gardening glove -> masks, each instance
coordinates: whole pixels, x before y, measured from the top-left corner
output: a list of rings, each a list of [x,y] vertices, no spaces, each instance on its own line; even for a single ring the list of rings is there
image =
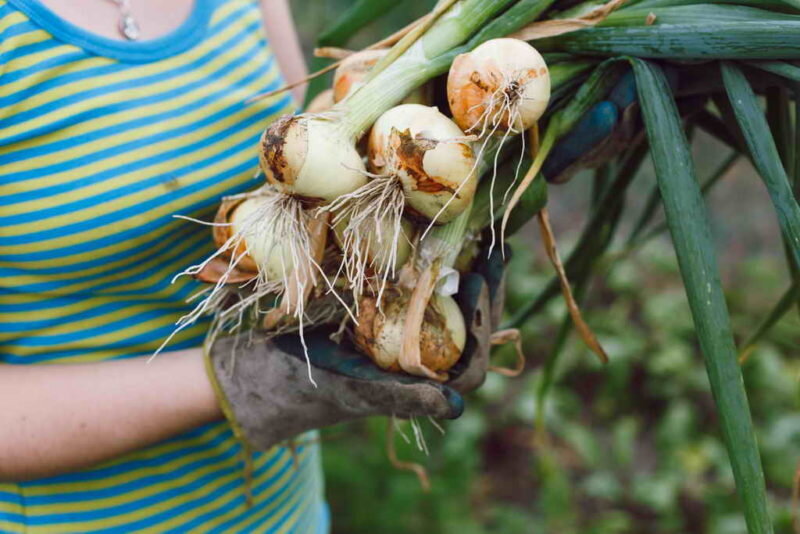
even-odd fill
[[[629,70],[620,79],[605,99],[591,107],[573,129],[558,142],[543,166],[542,172],[549,182],[561,183],[568,180],[581,169],[598,166],[628,145],[637,129],[633,105],[637,99],[635,80],[633,73]]]
[[[460,393],[474,390],[484,381],[489,359],[490,337],[493,328],[491,294],[498,295],[502,277],[502,257],[498,254],[500,268],[497,272],[497,258],[480,265],[481,273],[470,273],[463,278],[457,300],[462,308],[469,333],[464,353],[451,374],[452,378],[448,383],[442,384],[408,375],[383,371],[356,350],[348,339],[338,343],[331,340],[332,328],[319,328],[305,334],[311,376],[316,385],[309,380],[309,369],[301,339],[296,335],[284,335],[268,340],[257,332],[217,339],[206,349],[207,367],[224,412],[238,437],[259,450],[265,450],[309,430],[320,428],[368,416],[381,415],[402,417],[429,416],[440,418],[457,418],[463,411],[465,405]]]
[[[451,378],[446,384],[463,393],[475,390],[484,382],[489,366],[492,343],[491,338],[501,322],[505,298],[505,265],[510,256],[510,249],[506,246],[504,255],[501,249],[496,246],[488,256],[484,249],[480,252],[472,272],[462,277],[459,288],[459,293],[455,296],[466,322],[468,334],[463,355],[450,371]]]

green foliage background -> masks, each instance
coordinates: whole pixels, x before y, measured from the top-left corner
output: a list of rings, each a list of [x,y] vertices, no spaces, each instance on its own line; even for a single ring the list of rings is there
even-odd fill
[[[583,311],[611,356],[611,364],[602,368],[576,337],[571,336],[557,369],[557,382],[547,403],[545,433],[535,432],[536,386],[565,310],[559,299],[523,328],[528,367],[524,376],[512,380],[491,374],[483,388],[468,398],[468,410],[459,420],[444,423],[444,437],[428,421],[421,421],[430,455],[419,452],[410,429],[404,427],[410,443],[397,436],[398,454],[426,465],[434,488],[425,495],[413,474],[393,470],[385,454],[387,420],[379,418],[323,431],[327,491],[335,533],[556,533],[560,534],[671,533],[737,534],[745,530],[726,453],[715,416],[706,372],[697,346],[688,305],[668,237],[663,237],[595,276]],[[749,164],[740,162],[710,196],[709,202],[734,329],[741,343],[785,290],[788,278],[778,232],[765,190]],[[761,449],[776,532],[791,533],[790,501],[792,482],[800,454],[800,313],[791,311],[756,350],[743,369]],[[515,251],[509,270],[508,314],[534,298],[553,274],[532,226],[511,240]],[[562,252],[565,256],[587,216],[591,175],[584,173],[565,186],[551,187],[550,208]],[[293,9],[308,53],[319,30],[349,4],[349,0],[293,1]],[[432,1],[407,2],[354,39],[352,46],[369,44],[427,11]],[[726,153],[722,147],[700,134],[694,144],[699,176],[704,176]],[[655,181],[648,164],[631,188],[627,214],[633,220]],[[622,223],[624,239],[631,220]]]

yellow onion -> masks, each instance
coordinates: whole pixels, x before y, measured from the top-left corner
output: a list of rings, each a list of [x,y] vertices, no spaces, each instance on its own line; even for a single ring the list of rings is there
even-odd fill
[[[355,330],[354,340],[357,346],[381,368],[389,371],[398,372],[403,370],[399,359],[403,342],[403,329],[410,293],[396,287],[390,287],[384,295],[379,309],[375,298],[370,296],[362,298],[359,308],[358,324]],[[420,337],[421,364],[437,374],[449,370],[458,360],[463,352],[466,341],[466,325],[462,314],[456,302],[450,297],[434,295],[425,311]]]
[[[344,59],[336,69],[333,80],[333,102],[340,102],[363,86],[371,68],[388,53],[389,49],[378,49],[376,50],[365,50],[353,53]],[[427,104],[431,102],[430,86],[424,85],[408,94],[402,103],[410,103]]]
[[[366,184],[366,170],[350,136],[340,128],[337,122],[316,115],[287,115],[282,117],[265,131],[261,140],[260,164],[269,182],[279,190],[314,203],[327,203]]]
[[[414,104],[404,104],[390,109],[376,121],[369,136],[368,153],[371,170],[380,175],[395,176],[399,179],[406,198],[406,208],[409,215],[442,224],[449,222],[461,213],[470,203],[475,193],[478,178],[476,159],[472,147],[459,127],[435,108]]]
[[[550,97],[550,75],[546,64],[540,53],[527,42],[511,38],[500,38],[487,41],[468,53],[457,56],[450,69],[447,84],[448,101],[454,120],[466,132],[495,132],[501,134],[513,129],[518,132],[532,127],[545,111]]]

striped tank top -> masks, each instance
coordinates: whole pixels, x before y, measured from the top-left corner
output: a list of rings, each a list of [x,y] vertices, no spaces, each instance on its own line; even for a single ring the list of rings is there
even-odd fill
[[[210,220],[221,197],[256,187],[256,149],[259,132],[275,117],[293,109],[289,95],[247,105],[247,99],[282,84],[280,73],[263,35],[257,0],[196,0],[190,18],[170,35],[136,44],[99,37],[62,20],[36,0],[0,0],[0,365],[99,361],[152,353],[173,330],[175,321],[190,310],[185,300],[200,289],[198,282],[183,277],[171,284],[174,275],[205,258],[213,249],[209,228],[172,217],[176,214]],[[319,450],[309,441],[298,449],[297,463],[288,449],[281,447],[254,456],[251,507],[246,504],[242,449],[226,423],[215,423],[84,471],[28,482],[0,483],[0,532],[276,532],[327,533],[327,511],[323,500]],[[183,330],[165,350],[200,346],[207,323]]]

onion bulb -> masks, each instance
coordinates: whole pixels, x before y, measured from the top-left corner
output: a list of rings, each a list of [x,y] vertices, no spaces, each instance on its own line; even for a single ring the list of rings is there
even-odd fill
[[[396,177],[400,181],[406,200],[406,211],[411,216],[441,224],[449,222],[461,213],[470,203],[475,193],[478,177],[476,160],[472,147],[459,127],[435,108],[414,104],[404,104],[390,109],[376,121],[369,136],[368,155],[371,170],[379,175]]]
[[[376,298],[368,296],[362,299],[354,338],[355,344],[380,367],[386,370],[396,372],[404,370],[400,358],[401,348],[403,344],[403,327],[410,296],[409,292],[393,286],[385,292],[383,305],[378,309]],[[464,349],[466,341],[466,325],[462,314],[456,302],[450,297],[434,295],[426,309],[420,337],[420,348],[422,365],[435,372],[439,373],[449,370],[459,359]]]
[[[333,80],[333,96],[334,102],[342,101],[364,85],[372,67],[390,51],[386,49],[375,49],[356,52],[346,57],[336,69]],[[427,104],[431,102],[430,86],[424,85],[410,92],[403,100],[403,103],[410,103]]]
[[[264,133],[261,140],[260,165],[270,183],[280,190],[315,204],[327,203],[366,184],[366,171],[361,157],[355,148],[353,138],[342,131],[337,122],[318,115],[286,115],[271,125]]]
[[[364,81],[372,67],[382,58],[388,53],[388,49],[379,49],[375,50],[365,50],[354,53],[343,59],[334,74],[333,83],[333,96],[335,103],[343,100],[359,88],[364,85]]]
[[[379,276],[392,275],[403,266],[410,256],[412,251],[411,238],[415,232],[410,222],[402,220],[399,232],[385,219],[367,218],[362,221],[354,221],[351,216],[335,222],[333,227],[335,239],[343,253],[345,262],[359,262]]]
[[[503,134],[512,130],[517,133],[532,127],[545,111],[550,97],[550,75],[543,57],[533,46],[519,39],[499,38],[487,41],[468,53],[457,56],[450,69],[447,82],[448,101],[454,120],[464,131],[483,134],[487,132]]]
[[[235,208],[229,216],[231,230],[242,238],[238,251],[247,253],[246,259],[257,267],[258,271],[270,280],[284,279],[294,269],[295,259],[289,248],[290,242],[275,235],[274,228],[256,222],[265,219],[265,211],[269,210],[269,206],[263,197],[252,197],[245,200]]]

